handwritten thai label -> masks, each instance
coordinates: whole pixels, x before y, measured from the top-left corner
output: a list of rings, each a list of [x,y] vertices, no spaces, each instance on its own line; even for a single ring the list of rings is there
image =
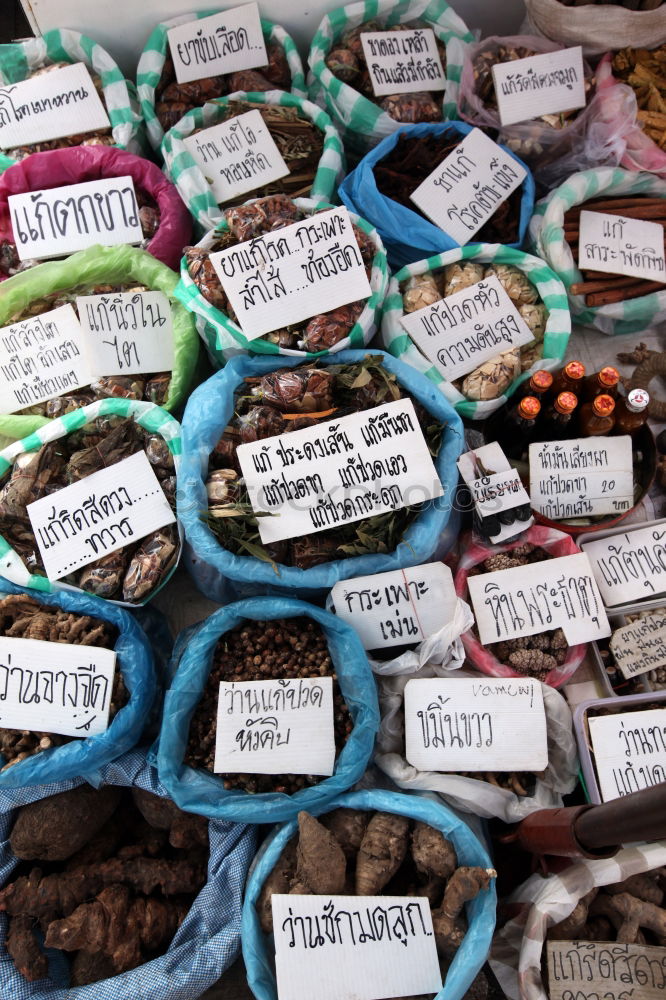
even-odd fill
[[[491,358],[532,341],[534,337],[496,276],[492,276],[478,283],[421,309],[401,317],[401,323],[424,354],[450,382],[470,372]]]
[[[406,760],[419,770],[448,771],[541,771],[548,767],[547,729],[541,685],[532,678],[482,678],[476,679],[451,678],[411,679],[405,686],[404,697]]]
[[[579,267],[615,274],[630,276],[658,282],[666,283],[665,235],[663,226],[659,223],[625,217],[619,214],[608,214],[584,210],[580,212]]]
[[[584,543],[582,547],[589,559],[605,604],[608,607],[656,596],[666,591],[666,524],[651,524],[645,527],[637,527],[607,538]]]
[[[321,313],[369,296],[371,289],[347,209],[339,208],[317,213],[310,218],[211,255],[210,260],[232,305],[243,333],[250,340],[272,331],[301,321]]]
[[[76,737],[95,736],[107,730],[116,658],[115,652],[104,648],[0,636],[0,726],[5,729],[30,730]]]
[[[436,562],[407,569],[361,577],[336,583],[332,589],[331,596],[337,616],[348,622],[357,633],[365,649],[373,649],[420,642],[443,628],[453,617],[457,600],[451,570],[442,563]]]
[[[409,197],[429,219],[460,245],[466,245],[498,208],[525,179],[527,172],[520,164],[480,130],[475,127],[462,141],[414,191]]]
[[[608,801],[666,781],[666,710],[662,708],[587,718],[602,802]]]
[[[505,126],[549,115],[585,107],[586,102],[582,48],[577,46],[569,48],[493,65],[492,71],[501,124]]]
[[[562,627],[568,644],[572,645],[610,636],[611,631],[589,561],[584,553],[550,559],[529,565],[469,577],[467,582],[474,609],[480,640],[484,645],[521,636],[533,635]]]
[[[71,65],[40,74],[17,83],[0,86],[0,150],[51,140],[70,135],[77,135],[111,127],[109,118],[85,64],[76,63]]]
[[[615,437],[589,437],[570,440],[532,443],[529,447],[530,493],[533,508],[552,520],[607,514],[617,514],[630,509],[634,503],[633,462],[631,438],[627,435]]]
[[[220,773],[306,774],[329,776],[334,772],[335,752],[332,676],[325,677],[238,682],[221,682],[219,692],[214,771]]]
[[[86,336],[86,348],[90,361],[90,369],[97,375],[112,375],[169,371],[173,369],[174,353],[171,309],[167,296],[160,291],[133,292],[129,292],[77,297],[76,302],[81,324]]]
[[[57,580],[127,545],[131,545],[152,532],[176,520],[144,451],[127,458],[30,504],[26,508],[47,575],[50,580]]]
[[[443,69],[433,29],[427,28],[401,31],[361,32],[360,37],[374,95],[379,96],[426,91],[430,92],[444,90],[446,85],[446,75]]]
[[[238,446],[237,453],[253,510],[278,516],[258,517],[259,534],[264,543],[316,532],[429,500],[442,495],[443,491],[410,399],[395,401],[319,425]]]
[[[139,244],[143,238],[132,176],[102,179],[35,192],[9,195],[8,202],[18,254],[21,260],[61,257],[96,244],[107,246],[122,244]]]
[[[663,1000],[666,990],[666,948],[619,943],[576,941],[547,941],[548,979],[548,993],[550,1000]]]
[[[318,1000],[378,1000],[398,996],[416,996],[438,993],[442,986],[429,905],[424,898],[393,896],[293,895],[273,894],[271,901],[275,941],[276,978],[279,1000],[300,1000],[311,995],[314,982]]]
[[[505,511],[530,504],[530,499],[522,484],[519,474],[510,464],[500,445],[496,441],[463,454],[458,460],[457,464],[462,477],[469,489],[474,506],[481,517],[496,515]],[[501,524],[499,533],[489,537],[497,544],[526,530],[533,522],[533,517],[522,520],[517,519],[510,525]]]
[[[231,73],[266,65],[268,60],[257,3],[251,3],[179,25],[168,30],[167,35],[177,81],[184,83],[212,76]]]
[[[655,613],[638,619],[615,631],[611,638],[610,646],[615,662],[625,678],[636,676],[666,665],[666,614]]]
[[[91,383],[91,372],[85,350],[83,333],[73,308],[69,304],[0,329],[0,413],[8,414],[25,407],[36,405]]]

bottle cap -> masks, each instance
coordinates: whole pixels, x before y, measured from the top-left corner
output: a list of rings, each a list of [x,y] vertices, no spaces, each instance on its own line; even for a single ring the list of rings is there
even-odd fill
[[[530,384],[533,388],[545,391],[549,389],[553,381],[553,377],[551,373],[545,370],[539,370],[531,376]]]
[[[607,388],[613,388],[618,384],[620,376],[617,369],[611,366],[606,366],[599,371],[598,378],[600,384]]]
[[[578,361],[571,361],[565,366],[564,371],[565,375],[569,378],[577,381],[583,379],[585,375],[585,368],[584,364]]]
[[[578,404],[578,398],[574,393],[568,392],[563,392],[557,395],[554,406],[559,413],[566,414],[572,413]]]
[[[611,415],[615,408],[615,402],[613,398],[606,394],[599,394],[593,401],[593,410],[597,416],[605,417]]]
[[[637,388],[630,391],[626,398],[625,405],[630,412],[638,413],[644,411],[648,406],[650,399],[648,392],[643,389]]]
[[[541,403],[535,396],[525,396],[520,402],[518,410],[520,416],[525,419],[533,419],[537,417],[541,409]]]

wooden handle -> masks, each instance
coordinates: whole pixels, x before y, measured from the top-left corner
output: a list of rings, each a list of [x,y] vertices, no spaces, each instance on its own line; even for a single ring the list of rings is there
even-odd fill
[[[610,846],[609,839],[615,844],[619,843],[624,844],[640,841],[652,842],[666,838],[666,781],[655,786],[596,806],[582,813],[575,821],[575,833],[579,842],[590,851]]]

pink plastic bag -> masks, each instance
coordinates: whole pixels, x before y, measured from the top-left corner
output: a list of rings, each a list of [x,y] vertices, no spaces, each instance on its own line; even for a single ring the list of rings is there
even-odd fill
[[[534,525],[521,535],[503,545],[481,545],[468,536],[462,541],[460,548],[463,553],[455,575],[455,587],[457,595],[465,600],[469,600],[467,580],[470,569],[491,556],[500,553],[508,553],[513,549],[527,542],[545,549],[555,558],[579,553],[580,549],[569,535],[544,526]],[[468,659],[475,668],[488,675],[498,677],[519,677],[523,675],[502,663],[481,643],[472,628],[461,636]],[[564,663],[548,673],[543,682],[556,688],[568,681],[583,661],[586,650],[586,644],[570,647]]]
[[[99,145],[75,147],[35,153],[6,170],[0,177],[0,239],[15,243],[7,199],[9,195],[31,192],[107,178],[131,175],[136,188],[151,196],[159,206],[160,222],[157,231],[145,248],[150,254],[174,270],[178,267],[183,247],[191,240],[192,226],[191,217],[177,190],[157,166],[145,159],[120,149]]]
[[[641,128],[636,117],[638,109],[635,95],[632,90],[634,106],[634,120],[625,133],[626,150],[620,164],[631,171],[644,171],[654,173],[666,180],[666,151],[661,149]],[[626,89],[632,89],[623,84],[619,84],[612,72],[612,59],[611,54],[607,53],[600,62],[597,71],[598,91],[604,101],[612,94],[614,88],[621,86]],[[612,113],[612,108],[608,108],[608,113]]]

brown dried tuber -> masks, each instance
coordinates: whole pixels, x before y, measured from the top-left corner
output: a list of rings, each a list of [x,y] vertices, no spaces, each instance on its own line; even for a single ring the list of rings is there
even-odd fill
[[[332,833],[349,861],[355,859],[360,847],[370,818],[368,813],[364,811],[345,808],[339,808],[327,814],[321,818],[321,822]]]
[[[373,816],[368,825],[358,853],[356,868],[356,894],[369,896],[378,894],[396,873],[404,861],[408,846],[409,819],[403,816],[382,812],[378,812]]]
[[[343,891],[345,882],[346,862],[344,852],[331,832],[321,823],[304,810],[298,813],[299,837],[297,851],[296,885],[301,884],[312,894],[338,894]]]
[[[296,872],[296,839],[292,838],[284,848],[273,870],[264,883],[257,903],[260,925],[265,934],[273,933],[272,906],[271,901],[273,894],[288,894]]]
[[[23,860],[36,860],[54,861],[67,859],[87,843],[104,825],[118,806],[121,796],[121,789],[114,786],[106,786],[99,790],[85,784],[65,792],[42,799],[24,806],[20,811],[10,836],[10,847],[15,856]]]
[[[457,857],[453,845],[445,838],[441,832],[422,822],[417,822],[412,833],[412,845],[411,850],[417,871],[427,879],[433,878],[448,879],[457,868]]]
[[[459,867],[452,875],[446,887],[441,907],[433,913],[433,926],[438,952],[446,956],[454,953],[462,943],[466,930],[466,925],[462,913],[465,903],[471,901],[482,891],[488,889],[491,881],[497,874],[494,869],[485,869],[478,867]]]

